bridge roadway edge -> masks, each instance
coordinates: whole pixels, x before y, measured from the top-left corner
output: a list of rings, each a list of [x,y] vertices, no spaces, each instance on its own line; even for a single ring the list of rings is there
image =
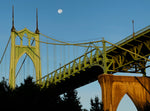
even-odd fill
[[[150,103],[150,79],[149,77],[145,77],[127,76],[120,76],[109,74],[102,74],[98,76],[98,80],[100,84],[102,91],[102,100],[104,107],[104,111],[116,111],[119,104],[124,95],[127,94],[131,99],[135,105],[138,110],[139,111],[144,111],[144,106],[148,103]]]
[[[58,82],[57,83],[55,86],[55,88],[59,94],[62,94],[68,92],[68,91],[76,89],[85,85],[92,82],[97,81],[97,76],[98,78],[99,74],[103,74],[102,68],[98,66],[92,66],[91,68],[87,68],[83,71],[82,71],[79,73],[77,73],[73,75],[68,78],[67,78],[64,80],[62,80]]]

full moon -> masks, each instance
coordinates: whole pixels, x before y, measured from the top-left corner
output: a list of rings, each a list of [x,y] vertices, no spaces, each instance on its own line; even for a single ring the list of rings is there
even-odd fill
[[[62,9],[58,9],[58,14],[62,14],[63,10]]]

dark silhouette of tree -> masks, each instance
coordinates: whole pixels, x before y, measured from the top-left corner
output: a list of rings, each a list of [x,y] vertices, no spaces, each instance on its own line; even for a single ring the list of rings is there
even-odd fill
[[[103,104],[100,102],[98,97],[95,97],[94,101],[92,98],[91,101],[91,107],[90,111],[103,111]]]
[[[40,87],[38,86],[33,82],[32,81],[32,77],[28,77],[28,78],[24,80],[24,84],[22,84],[18,87],[16,87],[16,89],[12,91],[12,98],[9,98],[13,100],[11,100],[11,104],[17,105],[16,104],[20,106],[21,107],[27,106],[28,107],[32,107],[37,106],[35,105],[39,102],[38,101],[36,97],[39,97],[40,93]]]
[[[60,108],[64,108],[60,110],[71,111],[82,111],[81,106],[82,108],[81,102],[80,104],[80,99],[81,98],[77,97],[77,93],[78,94],[76,90],[70,90],[72,91],[68,91],[68,92],[64,94],[64,96],[61,101],[62,102],[61,105],[62,107]]]
[[[8,95],[9,97],[8,91],[9,93],[9,88],[6,82],[5,78],[3,78],[3,79],[0,83],[0,97],[1,105],[7,104],[9,102],[7,100],[9,99]]]
[[[19,86],[18,86],[13,90],[9,87],[5,79],[3,77],[3,79],[0,83],[0,90],[1,108],[6,107],[6,103],[8,107],[9,106],[14,106],[11,108],[16,109],[17,109],[17,105],[25,110],[27,110],[30,108],[34,108],[34,110],[39,110],[39,108],[42,108],[42,110],[46,110],[49,109],[52,111],[87,111],[89,110],[83,109],[82,110],[82,106],[80,102],[80,99],[76,90],[71,90],[67,92],[60,96],[61,89],[62,87],[58,85],[52,84],[51,83],[48,87],[46,86],[42,88],[38,85],[32,81],[32,77],[29,77],[23,81],[25,82]],[[98,110],[99,111],[103,111],[99,109],[103,107],[102,106],[98,99],[94,98],[96,99],[94,100],[91,99],[91,109],[90,111],[97,111],[97,108]],[[96,108],[95,110],[93,109]],[[98,105],[98,108],[97,107]]]

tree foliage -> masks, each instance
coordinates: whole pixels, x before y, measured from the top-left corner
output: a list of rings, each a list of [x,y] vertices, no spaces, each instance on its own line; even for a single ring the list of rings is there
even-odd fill
[[[82,106],[80,102],[80,98],[77,97],[77,93],[78,94],[76,90],[70,90],[72,91],[67,91],[69,92],[65,93],[62,99],[63,103],[62,101],[64,107],[62,108],[66,111],[81,111],[82,109],[81,110]]]
[[[103,111],[103,106],[101,102],[100,102],[98,97],[96,95],[95,99],[91,99],[91,107],[90,111]]]
[[[24,79],[24,84],[22,84],[18,87],[15,88],[15,90],[13,90],[9,87],[4,78],[3,79],[0,83],[0,90],[1,108],[6,108],[6,104],[7,106],[11,106],[12,109],[17,109],[19,105],[19,107],[24,109],[25,110],[31,108],[39,110],[39,108],[43,110],[45,109],[45,110],[49,109],[52,111],[87,111],[89,110],[83,109],[82,110],[82,106],[80,102],[80,99],[76,90],[71,90],[67,92],[60,96],[59,93],[59,87],[57,87],[53,84],[52,84],[48,87],[49,88],[45,87],[41,89],[40,86],[37,85],[33,82],[31,77],[28,77],[25,81]],[[91,109],[90,111],[102,111],[100,110],[96,110],[102,108],[101,104],[99,101],[98,97],[93,100],[91,99]],[[98,105],[98,109],[97,107]]]

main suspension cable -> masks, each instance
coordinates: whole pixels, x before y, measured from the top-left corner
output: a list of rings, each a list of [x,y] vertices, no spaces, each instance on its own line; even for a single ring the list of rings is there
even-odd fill
[[[86,44],[95,43],[102,42],[102,40],[90,42],[86,42],[78,43],[70,43],[58,40],[48,36],[44,34],[40,33],[41,35],[52,40],[57,42],[64,43],[63,45],[80,45],[78,44],[82,45],[80,44]]]
[[[46,42],[38,40],[35,40],[35,41],[46,44],[55,45],[70,45],[82,47],[95,47],[93,46],[87,46],[85,45],[96,43],[102,42],[102,40],[89,42],[79,43],[68,43],[64,42],[54,39],[54,40],[58,42],[58,41],[62,43],[54,43]],[[23,37],[25,37],[29,39],[30,38],[26,36]],[[100,48],[102,48],[102,46],[97,46]],[[30,39],[33,40],[31,37]]]
[[[44,34],[41,33],[39,34],[47,38],[57,42],[63,43],[67,44],[65,43],[69,44],[69,43],[58,40],[55,39],[48,36]]]

